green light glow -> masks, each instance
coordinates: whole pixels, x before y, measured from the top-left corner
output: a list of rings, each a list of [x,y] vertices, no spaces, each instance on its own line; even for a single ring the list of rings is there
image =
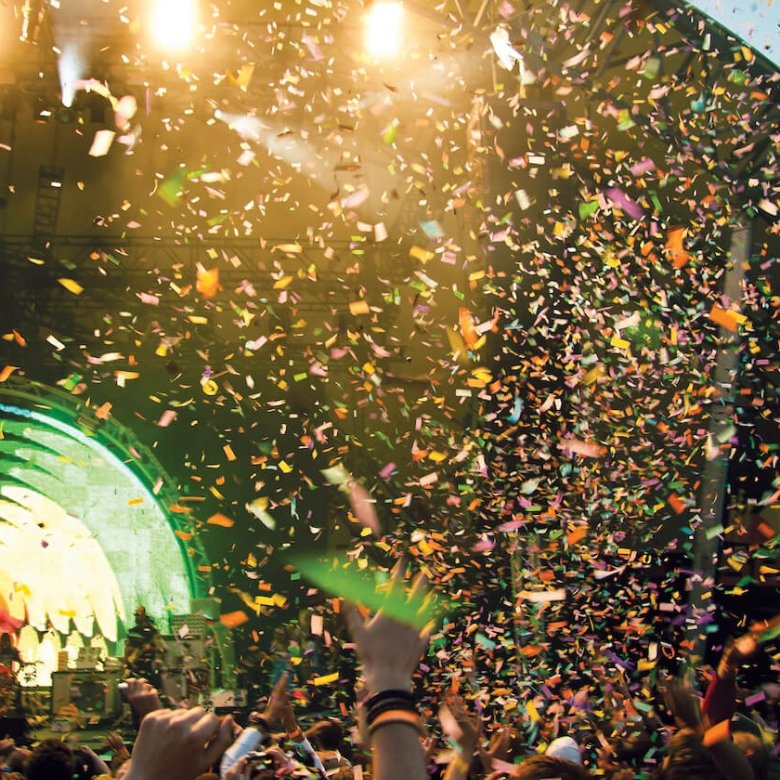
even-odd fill
[[[79,535],[79,526],[86,530],[81,535],[98,543],[92,550],[94,564],[88,568],[93,600],[98,603],[102,595],[102,611],[105,616],[105,595],[112,589],[111,574],[117,583],[124,614],[132,615],[137,604],[144,604],[163,630],[167,631],[167,615],[188,613],[192,596],[201,595],[191,591],[192,579],[184,556],[164,509],[143,481],[113,453],[96,439],[54,417],[34,411],[0,403],[3,437],[0,441],[0,487],[5,509],[0,504],[0,515],[8,522],[13,504],[36,502],[41,513],[56,514],[56,508],[44,505],[47,498],[71,517],[68,534]],[[73,566],[84,566],[84,556],[76,557],[77,545],[72,544]],[[0,561],[0,568],[5,563],[12,578],[14,561]],[[58,583],[64,595],[73,583]],[[109,565],[101,571],[100,560],[103,556]],[[83,598],[85,590],[83,586],[79,591]],[[71,612],[64,602],[62,609]]]

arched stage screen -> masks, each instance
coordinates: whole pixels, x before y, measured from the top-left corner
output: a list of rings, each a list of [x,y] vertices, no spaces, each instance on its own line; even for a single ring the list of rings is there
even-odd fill
[[[101,636],[111,644],[123,638],[125,621],[131,622],[135,606],[143,603],[162,630],[168,632],[170,615],[190,613],[191,599],[207,595],[209,583],[203,553],[189,527],[189,508],[180,504],[178,495],[154,456],[117,422],[99,418],[79,400],[60,391],[29,382],[7,382],[0,386],[0,608],[7,621],[19,620],[41,632],[53,629],[65,639],[75,631],[88,641]]]

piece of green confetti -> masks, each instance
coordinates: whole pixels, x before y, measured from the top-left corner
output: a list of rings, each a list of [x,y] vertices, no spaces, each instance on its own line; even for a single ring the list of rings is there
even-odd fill
[[[440,601],[429,593],[408,594],[404,589],[389,589],[386,573],[373,571],[356,571],[349,562],[342,560],[325,561],[313,556],[302,555],[291,558],[290,562],[307,579],[329,593],[351,603],[361,605],[375,611],[381,610],[387,615],[403,623],[420,629],[432,623],[438,624],[444,616],[444,607]],[[383,575],[384,581],[378,576]]]

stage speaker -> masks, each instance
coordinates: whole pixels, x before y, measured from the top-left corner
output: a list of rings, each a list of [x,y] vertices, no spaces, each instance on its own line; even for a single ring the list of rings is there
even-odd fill
[[[205,639],[208,629],[207,619],[203,615],[197,614],[188,614],[186,615],[175,615],[171,617],[170,625],[172,633],[180,639]]]
[[[167,668],[198,669],[209,665],[208,651],[204,641],[200,639],[181,640],[173,636],[164,636],[163,639],[166,645],[164,664]]]
[[[178,666],[164,670],[162,677],[162,691],[170,700],[177,702],[186,697],[193,702],[200,702],[209,690],[210,677],[208,668],[185,668]]]
[[[120,703],[117,688],[120,677],[120,672],[72,671],[52,673],[52,688],[51,711],[54,717],[60,715],[63,710],[76,709],[79,715],[88,718],[98,717],[103,718],[113,717],[119,712]]]

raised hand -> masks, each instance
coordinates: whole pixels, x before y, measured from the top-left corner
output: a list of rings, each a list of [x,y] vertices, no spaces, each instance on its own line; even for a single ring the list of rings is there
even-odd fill
[[[284,672],[276,683],[270,696],[263,715],[263,719],[270,723],[279,723],[289,733],[296,732],[297,724],[288,690],[289,672]]]
[[[403,564],[399,563],[394,572],[388,596],[388,604],[392,599],[394,613],[408,615],[411,619],[405,622],[380,610],[373,618],[367,619],[354,607],[349,606],[346,612],[348,626],[363,668],[363,673],[370,693],[375,696],[384,691],[412,691],[412,677],[428,642],[429,631],[427,627],[420,628],[420,617],[426,614],[431,596],[426,589],[425,577],[417,577],[409,594],[404,598]],[[392,712],[384,713],[392,716],[377,729],[378,718],[370,728],[373,755],[372,776],[375,780],[425,780],[427,776],[419,730],[409,718],[411,712],[398,712],[406,718],[396,718]],[[396,610],[400,602],[404,610]]]
[[[197,707],[189,710],[157,710],[147,715],[142,722],[135,744],[126,780],[190,780],[208,770],[231,744],[233,740],[233,721],[229,716],[221,719],[201,708]]]
[[[355,644],[357,654],[363,666],[363,671],[370,693],[375,695],[378,691],[393,689],[411,690],[413,674],[428,643],[429,631],[427,627],[422,629],[409,625],[387,615],[380,609],[372,619],[365,619],[355,606],[347,605],[346,614],[349,630]],[[421,612],[428,604],[427,579],[421,574],[415,580],[408,597],[408,604],[413,605],[419,604]],[[403,565],[399,564],[394,570],[391,585],[391,594],[397,595],[403,587]]]
[[[459,736],[451,735],[459,744],[463,753],[468,753],[469,758],[477,747],[482,733],[482,723],[478,716],[469,712],[463,699],[455,693],[450,693],[445,700],[445,705],[451,714],[460,732]]]
[[[131,678],[126,681],[126,697],[128,702],[136,714],[139,720],[143,720],[145,716],[154,711],[162,709],[162,704],[160,699],[158,690],[153,686],[144,678],[135,679]]]

